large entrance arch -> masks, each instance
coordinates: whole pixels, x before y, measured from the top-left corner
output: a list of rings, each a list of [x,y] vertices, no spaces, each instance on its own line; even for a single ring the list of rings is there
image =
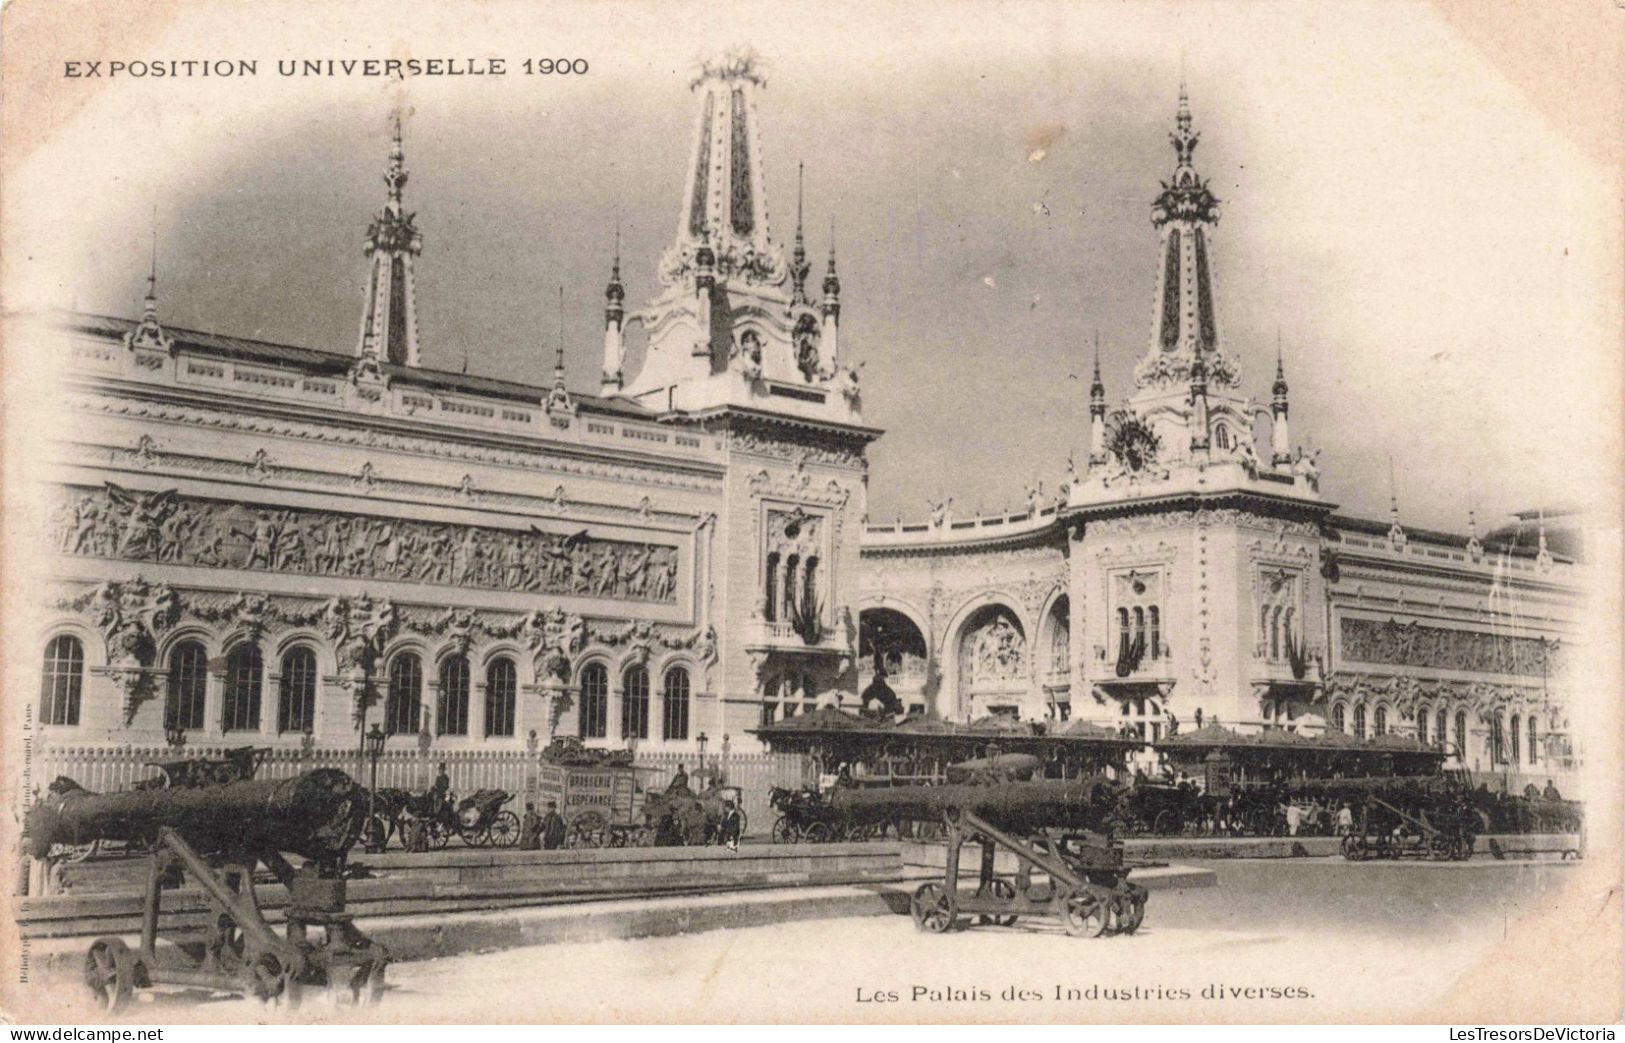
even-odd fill
[[[882,677],[907,712],[922,712],[926,707],[930,656],[924,633],[910,616],[893,608],[866,608],[860,611],[859,630],[859,692],[868,690],[877,677]]]
[[[1000,602],[990,602],[971,611],[957,630],[948,649],[953,665],[953,716],[973,719],[991,714],[1010,714],[1023,717],[1032,717],[1034,697],[1031,652],[1027,632],[1016,610]]]

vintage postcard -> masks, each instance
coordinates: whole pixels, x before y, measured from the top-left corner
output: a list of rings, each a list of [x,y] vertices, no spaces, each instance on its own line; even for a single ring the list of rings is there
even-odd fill
[[[297,3],[14,0],[0,16],[4,402],[2,1015],[21,1023],[1021,1022],[1607,1024],[1621,1019],[1621,408],[1625,7],[1611,1],[1334,3]]]

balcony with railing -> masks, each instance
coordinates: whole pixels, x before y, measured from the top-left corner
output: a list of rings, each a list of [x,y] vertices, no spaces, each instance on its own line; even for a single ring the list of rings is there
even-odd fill
[[[744,647],[750,651],[759,651],[850,654],[851,649],[845,629],[821,621],[816,624],[816,633],[803,633],[792,621],[780,620],[751,619],[745,626]]]

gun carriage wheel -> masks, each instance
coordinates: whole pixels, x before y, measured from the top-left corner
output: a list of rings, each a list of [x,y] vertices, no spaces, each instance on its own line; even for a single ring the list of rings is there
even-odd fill
[[[87,953],[84,968],[84,979],[96,1002],[105,1012],[116,1012],[129,1002],[136,985],[138,963],[123,940],[115,937],[106,937],[95,940]]]
[[[1111,916],[1111,901],[1097,893],[1091,887],[1080,891],[1061,895],[1058,899],[1061,903],[1063,927],[1068,934],[1077,937],[1097,938],[1104,933],[1110,924]]]
[[[1016,888],[1005,878],[994,878],[986,884],[980,885],[975,896],[979,899],[989,899],[997,901],[1014,903],[1016,896]],[[983,914],[978,916],[977,922],[982,925],[990,925],[1004,927],[1014,926],[1018,918],[1015,914]]]
[[[918,930],[933,933],[944,933],[954,925],[955,917],[950,897],[940,883],[928,882],[920,886],[911,897],[910,906],[911,915]]]

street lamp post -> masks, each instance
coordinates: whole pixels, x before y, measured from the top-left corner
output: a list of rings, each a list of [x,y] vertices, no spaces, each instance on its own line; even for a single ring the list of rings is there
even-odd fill
[[[370,773],[367,820],[366,827],[368,831],[368,850],[381,849],[385,840],[384,836],[373,837],[378,763],[384,750],[387,737],[375,721],[364,737],[366,754],[370,762]]]

